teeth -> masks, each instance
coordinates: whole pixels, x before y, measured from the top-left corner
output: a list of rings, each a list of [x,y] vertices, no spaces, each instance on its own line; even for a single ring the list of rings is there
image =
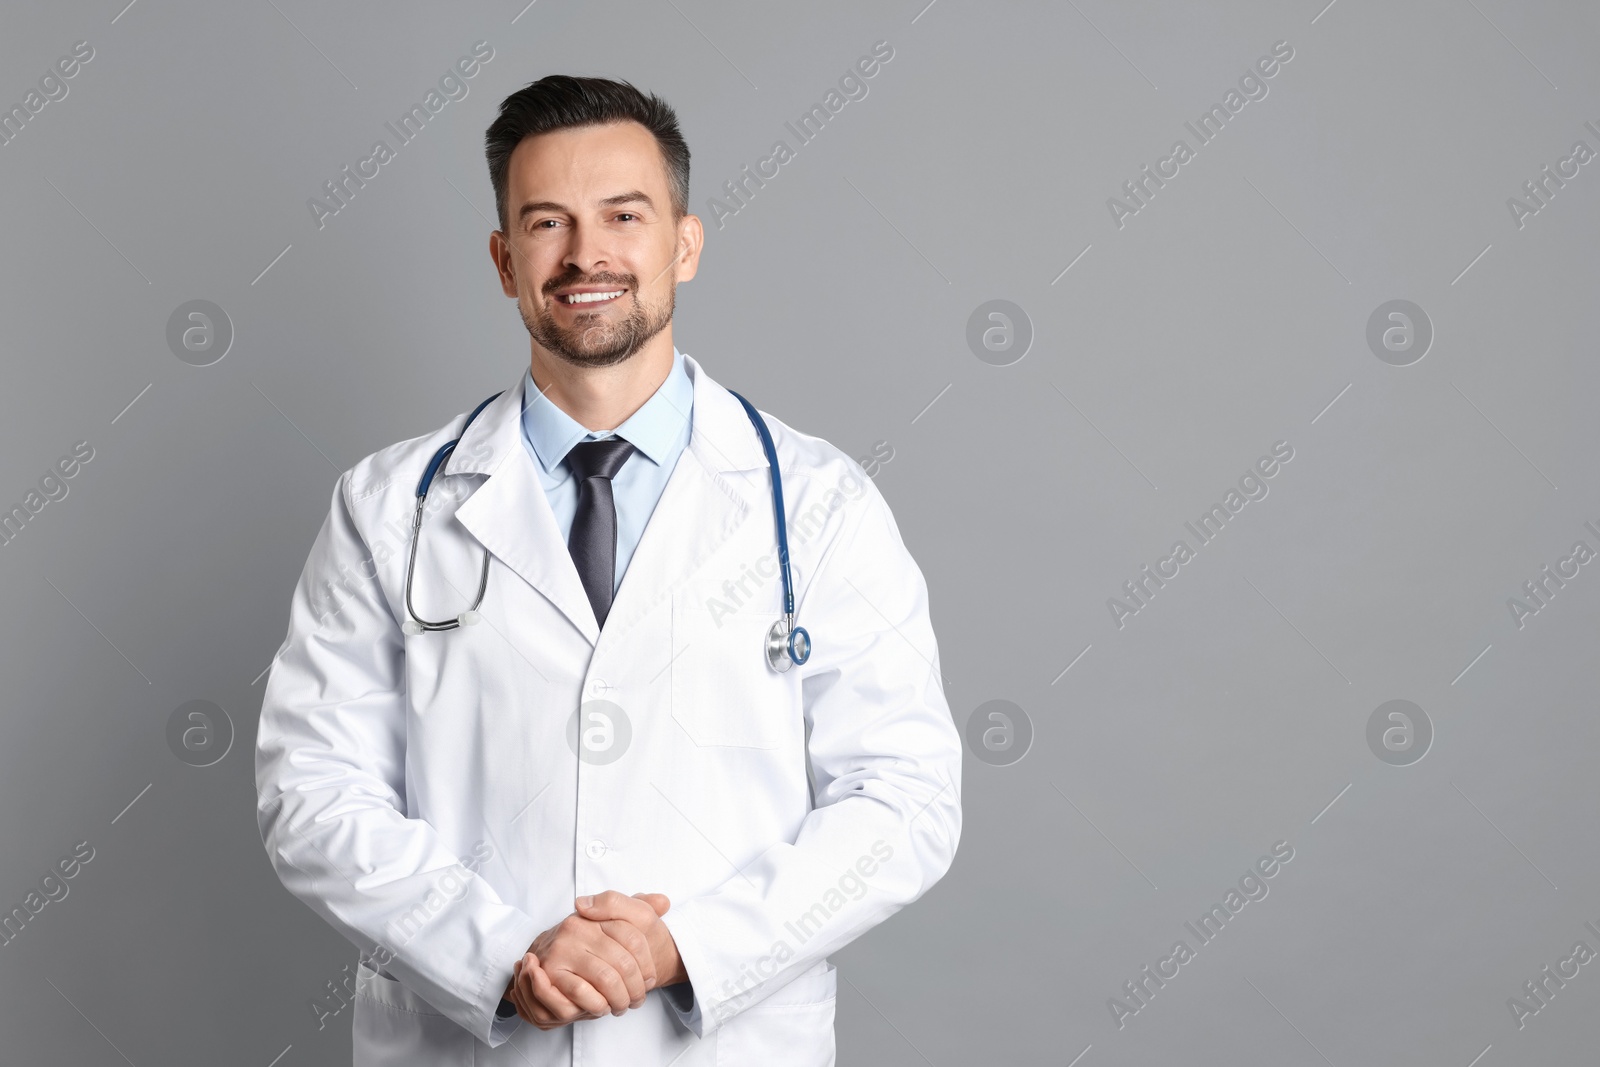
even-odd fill
[[[623,290],[604,292],[605,293],[585,293],[564,295],[561,299],[564,303],[573,304],[601,301],[621,296]]]

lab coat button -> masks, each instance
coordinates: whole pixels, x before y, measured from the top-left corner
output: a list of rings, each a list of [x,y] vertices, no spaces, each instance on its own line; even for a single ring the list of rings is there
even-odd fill
[[[592,695],[598,696],[603,694],[611,688],[603,679],[596,678],[590,681],[590,691]]]
[[[603,857],[607,850],[607,845],[601,840],[596,839],[590,841],[586,847],[586,854],[592,859],[597,860]]]

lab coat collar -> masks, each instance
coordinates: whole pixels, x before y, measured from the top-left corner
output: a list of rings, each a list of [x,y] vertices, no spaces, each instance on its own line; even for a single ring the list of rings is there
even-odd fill
[[[680,351],[674,349],[673,365],[663,383],[649,399],[611,432],[634,445],[643,460],[662,466],[669,454],[675,456],[681,449],[676,447],[691,425],[693,385]],[[546,398],[540,397],[530,372],[525,372],[521,384],[524,398],[522,420],[525,437],[546,474],[554,476],[571,449],[591,432]]]
[[[699,566],[731,535],[753,509],[743,488],[720,475],[767,466],[760,440],[738,400],[685,353],[683,358],[694,385],[691,436],[644,531],[613,602],[604,631],[608,641],[622,635]],[[456,517],[489,552],[553,603],[592,644],[598,644],[601,631],[549,505],[533,460],[521,439],[521,382],[493,400],[464,433],[447,466],[448,475],[485,474],[489,476],[457,510]]]
[[[697,453],[708,468],[723,473],[754,469],[767,465],[761,442],[738,400],[727,389],[711,378],[691,355],[680,352],[693,384],[693,414],[689,447]],[[488,405],[467,430],[446,466],[446,474],[495,474],[502,462],[527,452],[519,437],[522,414],[524,372],[513,387],[507,389]],[[537,401],[537,395],[526,400]]]

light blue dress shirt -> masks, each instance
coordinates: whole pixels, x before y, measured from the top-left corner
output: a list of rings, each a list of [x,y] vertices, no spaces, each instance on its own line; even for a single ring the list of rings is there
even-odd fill
[[[681,353],[675,347],[672,370],[657,391],[620,426],[610,431],[589,431],[539,392],[529,371],[523,378],[522,440],[534,459],[563,542],[568,539],[577,508],[578,484],[564,460],[569,450],[580,442],[620,436],[636,447],[612,482],[617,521],[617,540],[613,594],[620,586],[625,572],[650,517],[691,434],[693,390]]]
[[[567,453],[576,443],[619,436],[636,447],[612,482],[617,518],[617,546],[614,593],[619,587],[646,525],[691,434],[693,390],[681,353],[675,347],[673,366],[663,384],[633,415],[613,431],[589,431],[540,394],[529,372],[525,374],[523,388],[522,438],[535,462],[563,541],[569,536],[577,505],[578,484],[564,461]],[[689,985],[663,987],[662,991],[687,1026],[694,1027],[701,1011]]]

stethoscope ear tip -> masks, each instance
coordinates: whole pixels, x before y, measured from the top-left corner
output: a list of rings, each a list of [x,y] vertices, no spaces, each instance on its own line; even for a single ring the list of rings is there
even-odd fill
[[[403,633],[409,636],[415,636],[420,635],[423,631],[422,626],[415,621],[409,619],[402,623],[401,629]]]
[[[469,626],[476,625],[481,619],[480,613],[474,610],[468,610],[461,613],[458,617],[458,624],[462,626]]]

